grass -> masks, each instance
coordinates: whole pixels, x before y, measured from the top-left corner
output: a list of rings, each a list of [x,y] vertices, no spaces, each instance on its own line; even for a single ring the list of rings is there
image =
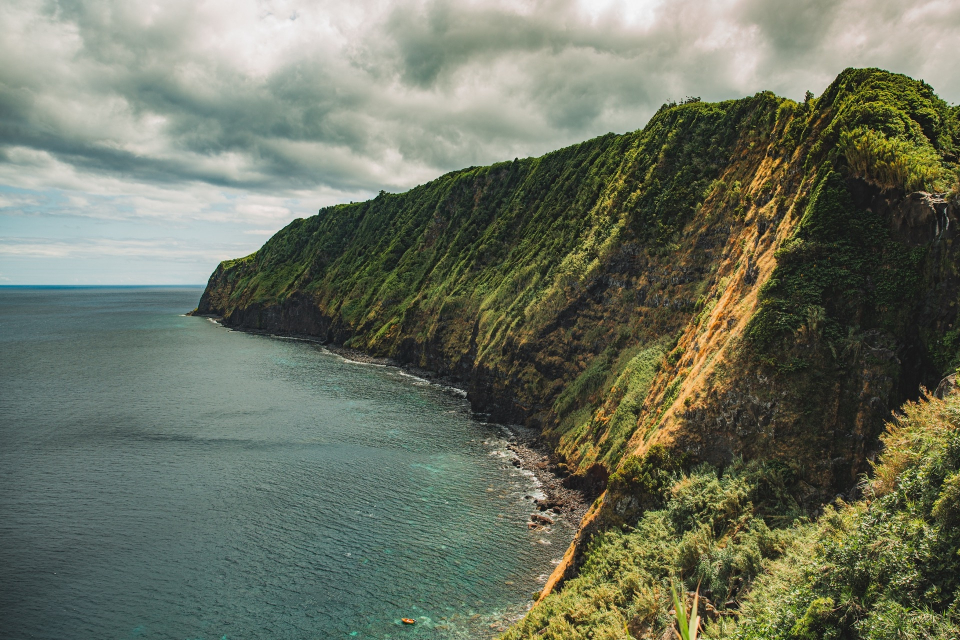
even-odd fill
[[[671,584],[671,591],[674,607],[674,614],[676,619],[677,627],[675,633],[679,640],[698,640],[700,627],[701,618],[698,614],[699,608],[699,585],[694,595],[691,607],[687,610],[685,592],[682,602],[677,593],[675,585]]]
[[[856,503],[831,506],[815,525],[802,530],[783,557],[769,566],[745,600],[734,631],[722,636],[741,639],[848,638],[853,640],[943,638],[960,638],[960,534],[957,529],[960,493],[960,393],[941,400],[930,398],[905,406],[903,416],[892,422],[883,438],[884,451],[866,488],[868,497]]]
[[[624,351],[616,361],[611,357],[597,359],[570,385],[565,388],[554,405],[557,415],[562,416],[557,430],[562,433],[560,451],[572,451],[588,443],[593,456],[589,458],[590,462],[600,461],[610,468],[616,468],[623,456],[627,443],[637,428],[645,400],[671,339],[667,336],[651,344]],[[593,411],[569,411],[568,407],[580,407],[593,404]]]
[[[957,175],[942,165],[939,157],[930,145],[922,145],[895,138],[888,138],[881,132],[861,127],[841,134],[840,147],[853,174],[885,189],[902,189],[908,191],[925,191],[945,193],[956,187]]]
[[[504,639],[659,638],[672,628],[695,638],[692,623],[703,612],[703,639],[771,640],[788,639],[910,640],[960,638],[960,393],[941,400],[930,398],[905,405],[903,416],[890,423],[883,438],[884,450],[866,487],[867,497],[850,505],[838,501],[813,522],[802,517],[790,493],[790,475],[783,469],[739,462],[723,472],[703,466],[687,472],[661,473],[672,464],[663,449],[654,454],[653,464],[643,470],[643,461],[633,464],[632,480],[619,477],[620,490],[607,500],[623,500],[635,494],[641,484],[658,496],[631,527],[599,533],[590,546],[580,575],[534,608]],[[687,610],[678,593],[696,592],[695,607]]]

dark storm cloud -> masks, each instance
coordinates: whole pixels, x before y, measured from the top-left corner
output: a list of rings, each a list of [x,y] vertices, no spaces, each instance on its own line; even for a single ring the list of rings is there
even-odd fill
[[[768,88],[798,99],[807,88],[818,92],[845,66],[880,65],[927,79],[945,97],[956,102],[960,88],[948,47],[960,24],[958,3],[843,0],[611,3],[594,10],[590,3],[555,0],[522,3],[437,1],[323,5],[293,2],[170,2],[157,4],[104,0],[62,0],[0,9],[5,37],[0,52],[0,163],[14,164],[15,148],[41,154],[78,171],[155,184],[202,183],[274,194],[325,187],[346,192],[404,188],[449,169],[542,152],[602,133],[637,129],[662,102],[690,95],[722,100]]]

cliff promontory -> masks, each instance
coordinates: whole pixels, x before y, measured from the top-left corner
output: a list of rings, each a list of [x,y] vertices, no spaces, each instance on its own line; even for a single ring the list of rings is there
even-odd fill
[[[622,135],[609,134],[547,155],[457,171],[401,194],[382,193],[368,202],[330,207],[287,226],[251,256],[222,263],[211,277],[196,312],[221,316],[227,326],[309,336],[435,371],[465,384],[475,409],[501,420],[539,427],[573,482],[601,495],[584,520],[577,539],[528,618],[508,634],[512,637],[659,637],[668,621],[668,578],[702,583],[714,637],[733,632],[742,603],[767,566],[829,534],[827,524],[799,525],[837,499],[861,499],[888,420],[960,365],[960,208],[957,198],[960,109],[947,105],[923,82],[872,68],[841,73],[822,95],[799,103],[767,93],[714,104],[693,99],[663,106],[643,129]],[[790,637],[869,637],[856,626],[875,612],[837,602],[854,588],[809,597]],[[904,419],[914,426],[933,414],[950,430],[955,406],[908,405]],[[828,508],[837,532],[859,526],[841,506]],[[955,596],[930,599],[936,616],[958,604]],[[896,494],[895,487],[873,483],[875,496]],[[654,549],[639,540],[661,540]]]

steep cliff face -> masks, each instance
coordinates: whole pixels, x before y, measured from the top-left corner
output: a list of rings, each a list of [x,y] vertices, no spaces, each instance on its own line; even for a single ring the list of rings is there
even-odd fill
[[[221,315],[229,326],[311,335],[455,376],[467,384],[474,407],[499,419],[540,425],[572,471],[606,477],[628,455],[642,456],[652,443],[664,443],[697,459],[725,465],[736,456],[787,459],[806,488],[811,505],[853,486],[874,450],[884,417],[923,385],[932,386],[957,360],[957,206],[953,201],[918,189],[948,191],[956,181],[957,117],[925,84],[877,70],[847,70],[818,99],[799,104],[765,93],[738,101],[665,105],[643,130],[619,136],[611,134],[545,156],[455,172],[403,194],[382,194],[370,202],[332,207],[290,224],[250,257],[222,263],[211,278],[197,312]]]
[[[314,218],[293,222],[251,256],[219,266],[200,302],[199,312],[222,315],[227,325],[308,334],[459,377],[468,384],[475,406],[503,420],[529,421],[546,427],[583,408],[626,354],[646,344],[660,353],[664,336],[675,336],[693,315],[696,302],[713,276],[714,256],[722,253],[736,223],[720,217],[693,233],[687,227],[723,175],[751,174],[775,130],[781,100],[767,93],[718,105],[695,102],[662,109],[644,130],[620,136],[609,135],[544,156],[453,173],[403,194],[382,194],[371,202],[327,208]],[[678,260],[677,250],[688,241],[699,250]],[[567,388],[576,379],[576,393]]]
[[[756,240],[754,257],[744,256],[741,267],[730,271],[731,291],[697,327],[689,326],[678,344],[684,355],[678,375],[684,380],[653,441],[670,441],[701,459],[723,466],[735,455],[750,459],[768,457],[789,460],[811,486],[841,492],[855,485],[859,475],[866,473],[885,419],[907,398],[916,398],[922,385],[933,389],[954,363],[939,352],[943,340],[954,328],[960,281],[957,272],[957,207],[927,193],[883,194],[858,180],[845,181],[829,168],[812,181],[810,201],[801,217],[787,229],[782,242]],[[752,261],[761,287],[748,285]],[[814,501],[828,496],[820,490],[810,496]]]
[[[466,383],[474,408],[498,419],[538,425],[571,472],[603,492],[543,595],[578,571],[592,535],[624,525],[639,526],[668,501],[696,491],[671,479],[701,463],[738,470],[722,485],[741,501],[735,513],[764,522],[731,530],[759,535],[844,494],[850,498],[877,451],[885,419],[960,365],[960,242],[960,207],[957,198],[960,109],[943,103],[924,82],[868,68],[843,72],[820,97],[797,103],[767,93],[712,105],[698,101],[664,106],[642,131],[608,135],[543,156],[455,172],[402,194],[383,193],[369,202],[325,208],[312,218],[294,221],[249,257],[222,263],[212,276],[196,312],[222,316],[227,326],[312,336],[433,370]],[[728,577],[743,592],[750,577],[731,569]],[[705,471],[695,482],[722,482]],[[531,621],[523,634],[544,632]]]

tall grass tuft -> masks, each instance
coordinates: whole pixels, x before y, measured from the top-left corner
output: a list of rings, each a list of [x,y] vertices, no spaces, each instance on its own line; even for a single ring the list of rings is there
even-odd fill
[[[684,597],[684,602],[681,602],[675,585],[671,583],[671,589],[674,606],[674,612],[678,628],[674,630],[676,635],[679,640],[697,640],[699,636],[700,618],[698,614],[699,602],[699,584],[694,595],[692,606],[688,614]]]

